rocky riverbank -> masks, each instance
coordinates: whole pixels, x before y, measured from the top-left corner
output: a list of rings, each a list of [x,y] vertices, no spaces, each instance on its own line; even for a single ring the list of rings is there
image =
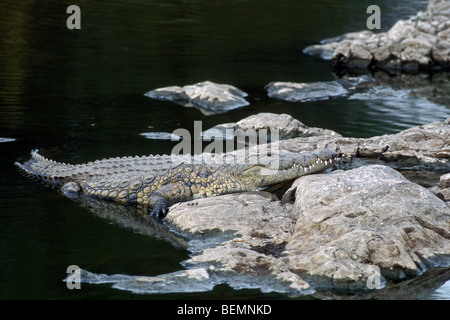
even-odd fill
[[[272,141],[272,145],[288,151],[302,152],[326,148],[332,148],[340,153],[342,160],[332,171],[301,177],[279,198],[268,192],[241,193],[201,199],[173,205],[164,222],[164,228],[158,226],[158,233],[138,226],[149,219],[144,213],[123,215],[124,207],[119,215],[122,224],[135,227],[138,231],[159,236],[186,247],[191,253],[190,258],[182,263],[186,270],[152,277],[139,277],[115,275],[101,275],[83,272],[83,281],[94,283],[113,283],[116,288],[138,292],[186,292],[211,290],[215,285],[225,283],[235,288],[257,288],[265,292],[274,291],[290,294],[322,294],[323,290],[343,290],[347,292],[368,294],[372,297],[395,298],[397,290],[392,289],[393,281],[409,281],[408,286],[415,289],[408,298],[415,298],[427,293],[427,288],[434,288],[438,280],[428,275],[440,269],[439,284],[450,278],[450,207],[447,201],[450,188],[448,173],[450,168],[450,119],[408,129],[396,134],[365,139],[347,138],[331,130],[309,127],[288,115],[262,113],[225,126],[236,129],[283,129],[280,142]],[[433,171],[443,176],[430,188],[426,188],[407,179],[393,168]],[[112,212],[109,204],[108,215]]]
[[[334,66],[355,69],[361,68],[411,71],[428,70],[440,70],[450,68],[450,2],[445,0],[430,0],[427,10],[416,15],[407,20],[399,20],[388,32],[377,33],[367,30],[350,33],[335,38],[323,40],[320,45],[313,45],[305,48],[303,52],[310,55],[318,55],[327,60],[332,59]]]
[[[449,265],[450,243],[449,224],[450,208],[443,202],[426,189],[408,181],[396,171],[385,166],[373,165],[347,171],[337,171],[327,174],[313,175],[298,179],[289,191],[289,199],[282,202],[263,194],[237,194],[216,198],[200,199],[193,204],[185,203],[172,208],[167,218],[168,223],[192,239],[193,257],[183,263],[189,268],[203,268],[215,279],[220,279],[236,288],[249,287],[250,283],[266,291],[274,290],[289,293],[305,294],[318,289],[365,290],[383,287],[388,280],[400,280],[418,276],[429,268]]]
[[[450,118],[418,126],[393,134],[363,138],[346,137],[329,129],[310,127],[286,114],[259,113],[236,122],[220,124],[203,132],[203,137],[218,140],[235,139],[234,132],[266,130],[271,148],[294,152],[309,152],[329,148],[339,152],[340,161],[333,169],[322,173],[300,177],[285,191],[276,195],[265,192],[231,194],[185,202],[172,206],[163,224],[154,223],[146,213],[110,204],[84,204],[100,215],[142,233],[167,240],[190,251],[190,257],[182,263],[186,270],[151,277],[95,274],[83,270],[82,281],[93,283],[111,283],[115,288],[143,293],[195,292],[212,290],[217,284],[227,284],[236,289],[257,288],[264,292],[276,291],[292,295],[311,294],[321,298],[341,292],[368,298],[418,298],[450,279]],[[450,67],[450,1],[431,0],[427,10],[406,21],[399,21],[387,32],[378,34],[368,31],[347,34],[307,48],[304,52],[332,60],[335,66],[352,69],[421,70],[440,70]],[[395,75],[379,72],[372,75],[325,82],[303,83],[274,81],[265,86],[268,97],[296,103],[318,100],[342,98],[372,101],[381,100],[389,107],[403,103],[409,107],[425,108],[435,114],[446,113],[442,100],[448,94],[448,75],[443,72],[430,77],[410,79],[410,75],[403,73]],[[234,87],[206,81],[183,87],[176,86],[152,90],[145,95],[151,98],[170,101],[188,107],[196,107],[206,115],[217,114],[248,105],[246,93]]]

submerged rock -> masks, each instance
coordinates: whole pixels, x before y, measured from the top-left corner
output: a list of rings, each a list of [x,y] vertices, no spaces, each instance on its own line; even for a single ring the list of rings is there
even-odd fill
[[[164,132],[144,132],[139,134],[142,136],[143,136],[148,139],[161,140],[169,140],[176,141],[181,140],[181,137],[172,133]]]
[[[284,82],[273,82],[268,84],[265,88],[268,92],[268,96],[272,98],[294,102],[302,102],[318,100],[324,100],[335,97],[345,96],[348,92],[341,84],[335,81],[331,81],[327,82],[302,83]]]
[[[206,115],[210,115],[219,113],[223,113],[240,107],[247,106],[249,103],[244,99],[247,95],[246,93],[232,86],[224,84],[218,84],[208,81],[197,83],[198,84],[183,86],[185,87],[173,86],[153,90],[146,93],[145,96],[159,100],[167,100],[186,107],[196,107]]]
[[[201,268],[196,269],[183,270],[158,276],[138,276],[119,274],[110,275],[104,274],[96,274],[82,269],[78,271],[81,282],[92,284],[112,284],[115,289],[125,290],[140,294],[170,293],[177,292],[200,292],[212,290],[214,286],[214,282],[210,278],[208,272]],[[74,272],[67,277],[64,281],[70,277],[76,276]]]
[[[431,75],[427,73],[412,74],[404,73],[399,73],[375,72],[373,75],[375,82],[378,86],[386,87],[387,86],[396,91],[400,90],[404,90],[408,91],[411,97],[418,97],[425,98],[429,101],[443,105],[448,105],[448,92],[450,92],[450,72],[443,72],[438,72]],[[449,115],[448,106],[446,110],[446,115]]]
[[[375,80],[368,76],[362,76],[358,77],[350,77],[332,81],[306,83],[284,82],[272,82],[265,86],[267,93],[270,98],[292,102],[300,102],[315,101],[348,96],[358,91],[372,88],[376,85]]]
[[[433,84],[430,84],[430,79],[421,79],[416,77],[412,79],[405,77],[395,80],[383,76],[378,72],[375,78],[366,76],[342,78],[334,81],[306,83],[280,82],[272,82],[265,87],[269,97],[290,102],[301,102],[323,100],[334,98],[346,97],[349,100],[362,100],[367,107],[372,108],[375,112],[390,113],[392,116],[400,118],[398,115],[404,113],[412,108],[419,114],[421,118],[434,118],[440,114],[447,115],[449,111],[445,105],[445,96],[449,86],[449,82],[445,75],[436,79]],[[408,123],[413,122],[417,118],[402,116],[401,120]]]
[[[376,34],[367,30],[347,34],[318,45],[311,46],[304,49],[303,53],[318,55],[327,59],[332,58],[334,65],[352,68],[379,68],[383,69],[417,71],[421,69],[441,69],[450,67],[450,2],[442,0],[430,0],[427,11],[421,12],[405,21],[400,20],[387,32]]]

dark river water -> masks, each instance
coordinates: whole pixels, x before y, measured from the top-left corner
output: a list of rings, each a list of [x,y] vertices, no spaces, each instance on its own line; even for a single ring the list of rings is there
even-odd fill
[[[77,265],[95,273],[141,275],[156,275],[184,269],[180,263],[188,258],[188,252],[166,241],[139,233],[98,216],[52,190],[22,177],[14,167],[14,162],[27,156],[33,148],[45,149],[55,160],[76,163],[117,156],[170,153],[175,142],[147,139],[141,132],[171,132],[178,128],[192,129],[194,121],[202,121],[204,130],[220,123],[233,122],[260,112],[288,113],[307,125],[331,129],[346,136],[365,137],[396,132],[416,125],[444,119],[450,115],[450,96],[441,97],[440,102],[414,106],[396,105],[359,100],[337,99],[296,104],[269,99],[263,87],[271,81],[309,82],[335,80],[330,62],[302,54],[304,48],[323,39],[366,28],[366,9],[371,4],[380,5],[383,31],[387,30],[399,19],[406,19],[427,7],[427,1],[357,1],[353,0],[287,1],[250,0],[88,1],[1,1],[0,7],[0,137],[14,139],[0,143],[0,299],[83,299],[87,298],[160,299],[199,298],[284,298],[282,294],[262,293],[258,290],[235,290],[223,284],[206,293],[138,295],[114,289],[107,285],[83,285],[82,290],[68,290],[64,281],[68,265]],[[194,108],[185,108],[171,103],[152,100],[143,95],[150,90],[164,86],[192,84],[206,80],[233,85],[248,93],[250,105],[222,114],[206,116]],[[66,27],[67,7],[76,3],[81,9],[81,30],[70,30]],[[448,288],[444,296],[450,297]]]

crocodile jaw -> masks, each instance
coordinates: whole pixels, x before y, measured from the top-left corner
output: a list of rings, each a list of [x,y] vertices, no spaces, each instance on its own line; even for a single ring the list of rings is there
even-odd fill
[[[333,166],[336,161],[337,153],[331,150],[326,149],[315,153],[301,154],[290,154],[284,157],[282,155],[279,160],[278,166],[270,165],[271,166],[259,164],[250,166],[239,172],[236,178],[241,180],[246,184],[260,189],[282,183],[286,183],[303,175],[315,173],[325,170]]]
[[[294,179],[303,175],[319,172],[325,170],[329,168],[335,163],[335,159],[330,159],[324,160],[317,158],[315,161],[307,164],[299,164],[295,163],[288,168],[284,169],[275,169],[268,166],[258,165],[253,166],[245,170],[240,173],[243,177],[258,176],[280,176],[280,180],[289,180]]]

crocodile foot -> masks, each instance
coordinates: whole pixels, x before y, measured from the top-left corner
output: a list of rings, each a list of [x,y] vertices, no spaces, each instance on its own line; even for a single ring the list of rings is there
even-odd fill
[[[162,219],[167,215],[168,207],[167,201],[161,196],[151,196],[149,200],[149,204],[152,209],[150,215],[159,219]]]

